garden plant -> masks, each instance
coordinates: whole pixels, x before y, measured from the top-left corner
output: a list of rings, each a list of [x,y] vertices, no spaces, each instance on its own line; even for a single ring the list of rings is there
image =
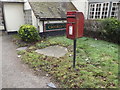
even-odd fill
[[[38,41],[40,38],[39,34],[35,27],[31,25],[22,25],[19,30],[18,33],[22,40],[27,42],[31,42]]]

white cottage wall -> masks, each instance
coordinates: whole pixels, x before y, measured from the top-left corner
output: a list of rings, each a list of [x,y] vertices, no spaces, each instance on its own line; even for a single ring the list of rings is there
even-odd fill
[[[88,0],[73,0],[71,1],[78,10],[79,11],[83,13],[85,18],[86,19],[87,19],[88,9]]]
[[[28,0],[24,0],[24,10],[30,10],[31,8],[30,4],[29,4]]]
[[[41,20],[39,23],[39,33],[42,33],[44,31],[43,28],[43,22]]]
[[[37,29],[38,25],[37,22],[38,22],[36,17],[33,11],[32,12],[32,25],[36,27]]]

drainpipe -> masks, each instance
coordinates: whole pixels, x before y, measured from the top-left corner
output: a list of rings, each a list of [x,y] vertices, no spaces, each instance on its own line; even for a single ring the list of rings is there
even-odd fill
[[[112,2],[110,2],[110,4],[108,14],[108,18],[110,18],[111,14],[112,6]]]
[[[89,1],[87,0],[85,2],[85,11],[86,21],[88,19],[89,7]]]
[[[118,7],[118,19],[120,22],[120,2],[119,0]]]
[[[89,16],[90,9],[89,11],[90,6],[90,2],[88,2],[88,4],[87,9],[88,7],[87,16],[87,20],[90,19],[90,14]]]

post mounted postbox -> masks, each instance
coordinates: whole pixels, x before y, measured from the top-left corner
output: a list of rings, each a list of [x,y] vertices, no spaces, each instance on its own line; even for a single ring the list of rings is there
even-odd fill
[[[72,39],[74,39],[79,38],[83,36],[84,24],[84,16],[82,12],[72,11],[71,12],[67,12],[67,18],[66,31],[67,38]]]

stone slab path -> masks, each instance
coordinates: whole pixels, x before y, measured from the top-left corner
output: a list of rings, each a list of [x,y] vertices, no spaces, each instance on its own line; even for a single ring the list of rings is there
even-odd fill
[[[57,57],[58,58],[63,56],[68,52],[67,48],[56,45],[54,46],[50,46],[46,48],[42,49],[39,49],[35,51],[35,52],[49,56]]]
[[[28,48],[26,47],[21,47],[16,49],[18,51],[26,50]]]
[[[0,58],[2,58],[2,84],[2,88],[48,88],[47,85],[47,84],[51,82],[50,79],[51,78],[43,75],[38,76],[37,77],[29,67],[28,69],[28,66],[23,64],[23,62],[22,64],[20,58],[17,57],[16,51],[16,47],[12,42],[9,35],[2,35],[4,36],[0,36],[0,40],[2,37],[2,41],[1,39],[2,42],[0,42],[2,46],[2,57],[1,56]]]

